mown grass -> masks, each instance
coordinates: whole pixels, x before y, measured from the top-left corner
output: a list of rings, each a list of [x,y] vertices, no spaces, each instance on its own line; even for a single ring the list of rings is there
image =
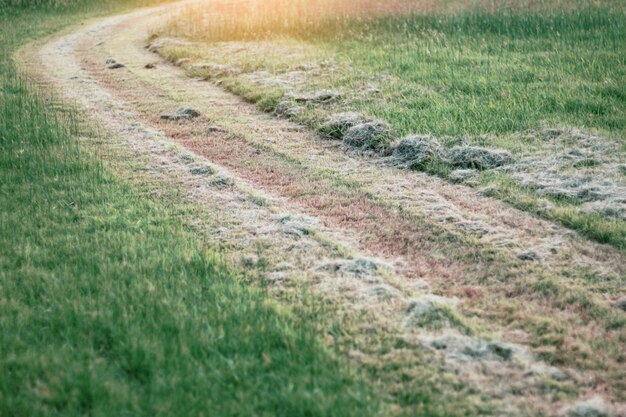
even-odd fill
[[[623,155],[626,126],[626,61],[622,52],[626,45],[626,8],[618,2],[607,1],[591,4],[576,2],[565,4],[553,1],[531,2],[449,2],[439,7],[413,1],[394,3],[394,7],[382,13],[368,2],[361,2],[363,7],[347,6],[358,2],[319,0],[312,3],[314,13],[291,13],[303,7],[297,0],[274,0],[274,6],[246,14],[195,8],[171,21],[163,33],[205,41],[211,45],[208,55],[197,54],[196,59],[232,65],[249,72],[264,70],[279,74],[297,69],[304,62],[337,62],[341,65],[321,75],[307,78],[305,87],[311,89],[333,88],[345,93],[340,103],[309,108],[296,119],[318,129],[329,112],[352,110],[389,122],[397,138],[410,134],[434,135],[446,148],[465,143],[510,150],[515,156],[552,151],[551,142],[537,140],[520,140],[518,133],[539,132],[542,128],[569,126],[597,131]],[[579,203],[560,198],[541,197],[531,188],[522,189],[512,181],[490,182],[491,174],[481,173],[480,186],[496,186],[500,189],[494,194],[519,207],[560,222],[597,240],[626,249],[626,224],[622,221],[583,211]],[[217,76],[222,85],[267,109],[272,109],[289,89],[281,87],[259,87],[243,77]],[[176,58],[194,56],[201,48],[197,46],[164,48],[163,53]],[[446,178],[453,169],[449,164],[431,163],[419,168]],[[238,41],[243,52],[234,53],[220,41]],[[602,162],[594,161],[594,167],[577,166],[580,173],[591,167],[602,173]],[[317,12],[329,4],[335,5],[333,13]],[[554,210],[537,209],[547,199]],[[611,181],[624,181],[620,176],[611,174]],[[301,46],[302,52],[289,54]]]
[[[0,18],[0,193],[0,416],[221,415],[256,415],[359,416],[376,414],[379,404],[362,382],[317,339],[314,311],[295,314],[276,306],[262,290],[244,276],[228,268],[183,225],[194,215],[183,208],[146,198],[130,184],[110,173],[102,161],[106,154],[79,144],[74,136],[92,134],[78,114],[21,78],[9,56],[17,46],[35,37],[45,35],[87,16],[101,11],[94,3],[55,10],[13,10]]]

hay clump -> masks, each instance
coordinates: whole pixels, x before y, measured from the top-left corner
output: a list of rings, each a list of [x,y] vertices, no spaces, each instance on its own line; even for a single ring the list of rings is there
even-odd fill
[[[437,329],[450,326],[453,319],[451,311],[458,305],[458,300],[429,294],[419,297],[414,297],[410,299],[408,304],[405,309],[407,317],[407,321],[409,325],[413,326]]]
[[[347,130],[347,131],[343,138],[343,143],[350,147],[362,150],[373,150],[379,152],[385,151],[392,138],[392,133],[388,124],[382,121],[377,120],[356,125]]]
[[[343,112],[330,115],[320,129],[323,134],[332,138],[341,139],[349,129],[357,125],[371,121],[361,114],[356,112]]]
[[[429,136],[409,136],[402,139],[393,147],[392,160],[395,165],[402,166],[412,169],[421,169],[430,163],[444,160],[444,154],[443,150],[438,142],[433,138]]]
[[[366,283],[375,284],[382,284],[384,280],[381,275],[381,271],[389,269],[387,267],[375,261],[368,259],[361,258],[357,259],[345,259],[326,262],[316,267],[317,271],[326,273],[346,278],[352,278]]]
[[[319,103],[328,102],[337,99],[341,97],[340,93],[334,90],[320,90],[320,91],[305,93],[292,93],[287,95],[288,98],[299,103],[310,103],[308,102]]]
[[[595,396],[587,400],[577,403],[565,409],[562,414],[565,417],[609,417],[611,413],[603,398],[599,396]]]
[[[467,168],[473,168],[481,170],[491,169],[506,165],[511,163],[513,159],[509,151],[498,149],[491,149],[473,146],[458,146],[453,148],[449,153],[449,160],[452,165],[456,167]]]
[[[300,106],[293,102],[284,100],[285,101],[281,101],[275,106],[273,114],[280,118],[293,118],[298,116],[302,113],[304,109]]]
[[[214,171],[209,165],[205,164],[195,164],[188,167],[189,174],[202,176],[210,175],[214,174]]]
[[[194,108],[185,106],[178,109],[175,113],[171,114],[164,114],[160,116],[161,120],[174,121],[190,119],[195,118],[200,116],[200,112]]]
[[[458,169],[451,172],[448,178],[451,182],[456,183],[461,183],[470,184],[477,183],[477,179],[478,175],[477,171],[472,169]]]
[[[241,69],[228,65],[205,63],[200,63],[198,64],[194,64],[189,67],[187,71],[188,71],[189,75],[203,77],[204,79],[208,79],[222,77],[229,77],[236,76],[241,74]]]
[[[112,58],[108,58],[105,62],[106,68],[109,69],[116,69],[126,67],[121,63],[117,62],[116,60]]]
[[[525,347],[513,344],[496,341],[491,341],[472,337],[454,333],[448,333],[430,338],[424,338],[429,346],[436,350],[445,352],[447,359],[461,363],[483,362],[488,361],[506,362],[514,360],[518,360],[522,362],[528,362],[531,356]]]

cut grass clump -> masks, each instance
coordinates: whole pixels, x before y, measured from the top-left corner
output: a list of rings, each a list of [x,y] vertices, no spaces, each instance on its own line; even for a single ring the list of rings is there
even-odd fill
[[[440,144],[434,138],[427,136],[408,136],[399,141],[393,148],[392,158],[397,165],[419,170],[424,169],[430,164],[437,163],[443,163],[445,156],[444,152]]]
[[[244,276],[229,269],[184,226],[195,218],[187,206],[154,200],[107,170],[107,149],[89,148],[74,139],[74,135],[90,136],[93,132],[67,106],[37,92],[36,88],[19,77],[9,55],[20,44],[88,16],[68,7],[62,12],[41,11],[13,12],[10,18],[0,17],[0,189],[3,196],[0,207],[0,416],[160,415],[257,415],[358,416],[375,414],[380,408],[367,387],[317,339],[315,308],[297,313],[277,307],[264,291]]]
[[[385,122],[379,121],[373,121],[355,125],[347,130],[342,140],[344,144],[348,145],[350,147],[365,150],[371,150],[383,153],[389,146],[393,138],[393,134],[390,128]]]
[[[450,150],[449,155],[450,163],[457,168],[473,168],[481,170],[496,168],[511,163],[512,159],[510,152],[503,150],[495,150],[471,146],[459,146]]]
[[[320,130],[321,133],[331,138],[338,139],[342,139],[349,129],[357,125],[370,122],[367,118],[360,114],[355,112],[340,112],[342,113],[333,114],[328,117],[325,122],[321,125]]]
[[[418,297],[411,300],[406,308],[407,322],[408,326],[418,327],[433,331],[440,330],[452,327],[461,329],[468,333],[471,333],[470,329],[464,325],[455,309],[456,300],[430,295]]]

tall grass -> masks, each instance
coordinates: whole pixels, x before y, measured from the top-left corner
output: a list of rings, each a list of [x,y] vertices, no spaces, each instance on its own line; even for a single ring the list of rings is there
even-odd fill
[[[332,26],[336,32],[339,28],[345,28],[357,21],[365,21],[376,17],[407,13],[419,10],[439,10],[445,8],[445,2],[427,0],[419,3],[408,0],[243,0],[236,1],[217,0],[209,4],[190,6],[181,16],[171,20],[170,25],[177,32],[193,38],[201,38],[213,41],[248,40],[255,40],[277,36],[293,36],[309,39],[316,34],[327,30]]]
[[[277,310],[262,289],[228,268],[184,226],[194,214],[193,207],[150,199],[135,187],[112,174],[97,154],[75,141],[75,134],[92,135],[78,115],[19,76],[9,56],[16,47],[32,38],[53,31],[91,14],[76,14],[84,5],[69,6],[60,11],[11,9],[10,16],[0,18],[0,334],[0,416],[177,416],[274,416],[278,415],[337,416],[373,415],[379,408],[366,387],[317,340],[314,311],[297,314]]]
[[[132,0],[125,2],[121,0],[0,0],[0,16],[8,16],[27,11],[37,13],[54,11],[59,12],[64,11],[73,13],[93,11],[96,6],[99,8],[99,12],[114,8],[119,9],[121,4],[127,7],[149,5],[169,1],[167,0]]]
[[[363,33],[352,39],[332,42],[362,68],[389,72],[403,81],[406,93],[425,85],[431,92],[425,96],[403,94],[383,115],[392,122],[401,125],[404,131],[448,135],[504,134],[541,128],[541,125],[590,127],[622,135],[626,127],[624,93],[625,60],[621,51],[626,43],[626,16],[624,9],[584,8],[573,11],[547,11],[543,13],[504,10],[489,14],[481,10],[443,16],[414,16],[406,18],[387,18],[369,24],[365,43]]]

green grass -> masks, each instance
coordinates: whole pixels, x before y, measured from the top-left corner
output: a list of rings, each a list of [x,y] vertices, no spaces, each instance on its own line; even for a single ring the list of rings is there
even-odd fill
[[[52,18],[58,18],[58,13],[70,13],[74,16],[68,18],[73,19],[78,13],[105,13],[116,10],[120,10],[120,7],[137,7],[150,5],[167,2],[169,0],[132,0],[125,2],[118,0],[16,0],[3,0],[0,4],[0,16],[6,19],[13,19],[17,17],[16,13],[21,13],[25,12],[30,13],[31,18],[39,20],[46,20],[44,13],[53,13],[57,15]],[[45,24],[44,27],[49,29],[49,25]]]
[[[279,74],[297,69],[302,63],[332,61],[340,64],[336,71],[323,71],[321,75],[307,78],[304,89],[336,88],[346,94],[336,105],[311,106],[295,119],[319,130],[326,115],[332,112],[354,110],[390,123],[396,137],[412,134],[432,134],[447,148],[463,143],[510,150],[516,156],[553,152],[554,144],[536,137],[541,128],[569,126],[599,132],[615,149],[622,162],[626,160],[626,68],[626,8],[618,2],[578,3],[563,5],[547,0],[529,5],[519,1],[506,6],[496,3],[447,12],[438,11],[386,16],[341,14],[344,1],[333,2],[339,9],[331,19],[322,13],[317,20],[306,15],[294,17],[288,6],[301,7],[297,0],[274,0],[284,6],[244,17],[239,14],[227,15],[215,25],[197,9],[176,17],[162,33],[207,41],[205,53],[199,46],[163,48],[163,54],[173,58],[187,57],[236,66],[247,72],[265,70]],[[509,178],[481,172],[479,186],[496,186],[495,195],[519,207],[557,221],[603,243],[626,250],[626,222],[581,210],[579,201],[539,196],[535,190],[518,186]],[[222,85],[267,110],[281,100],[289,88],[261,87],[243,77],[218,77]],[[435,175],[447,177],[453,169],[449,164],[431,163],[418,168]],[[602,161],[594,159],[589,163],[572,167],[581,173],[586,169],[594,169],[605,177]],[[243,41],[237,53],[217,41]],[[614,171],[607,179],[623,183],[623,176]],[[555,209],[536,209],[546,201]],[[527,133],[535,133],[535,139],[520,138]],[[367,92],[373,84],[378,92]]]
[[[106,151],[82,146],[72,137],[78,133],[89,135],[76,113],[19,77],[9,56],[19,44],[59,29],[83,17],[76,8],[3,12],[0,28],[0,242],[0,416],[156,416],[160,415],[201,416],[359,416],[376,414],[379,404],[359,378],[317,339],[315,308],[297,313],[280,308],[246,276],[229,269],[183,225],[192,215],[184,207],[152,200],[106,169]]]
[[[438,136],[455,135],[505,134],[539,128],[543,125],[554,126],[569,125],[595,128],[621,135],[626,131],[626,59],[622,52],[626,44],[626,16],[623,11],[600,8],[589,8],[573,11],[540,13],[503,11],[492,14],[478,11],[447,16],[417,16],[409,18],[390,18],[377,22],[352,39],[327,41],[354,64],[371,74],[382,72],[390,73],[402,81],[400,88],[379,100],[363,100],[355,104],[359,109],[387,120],[402,134],[427,133]]]

